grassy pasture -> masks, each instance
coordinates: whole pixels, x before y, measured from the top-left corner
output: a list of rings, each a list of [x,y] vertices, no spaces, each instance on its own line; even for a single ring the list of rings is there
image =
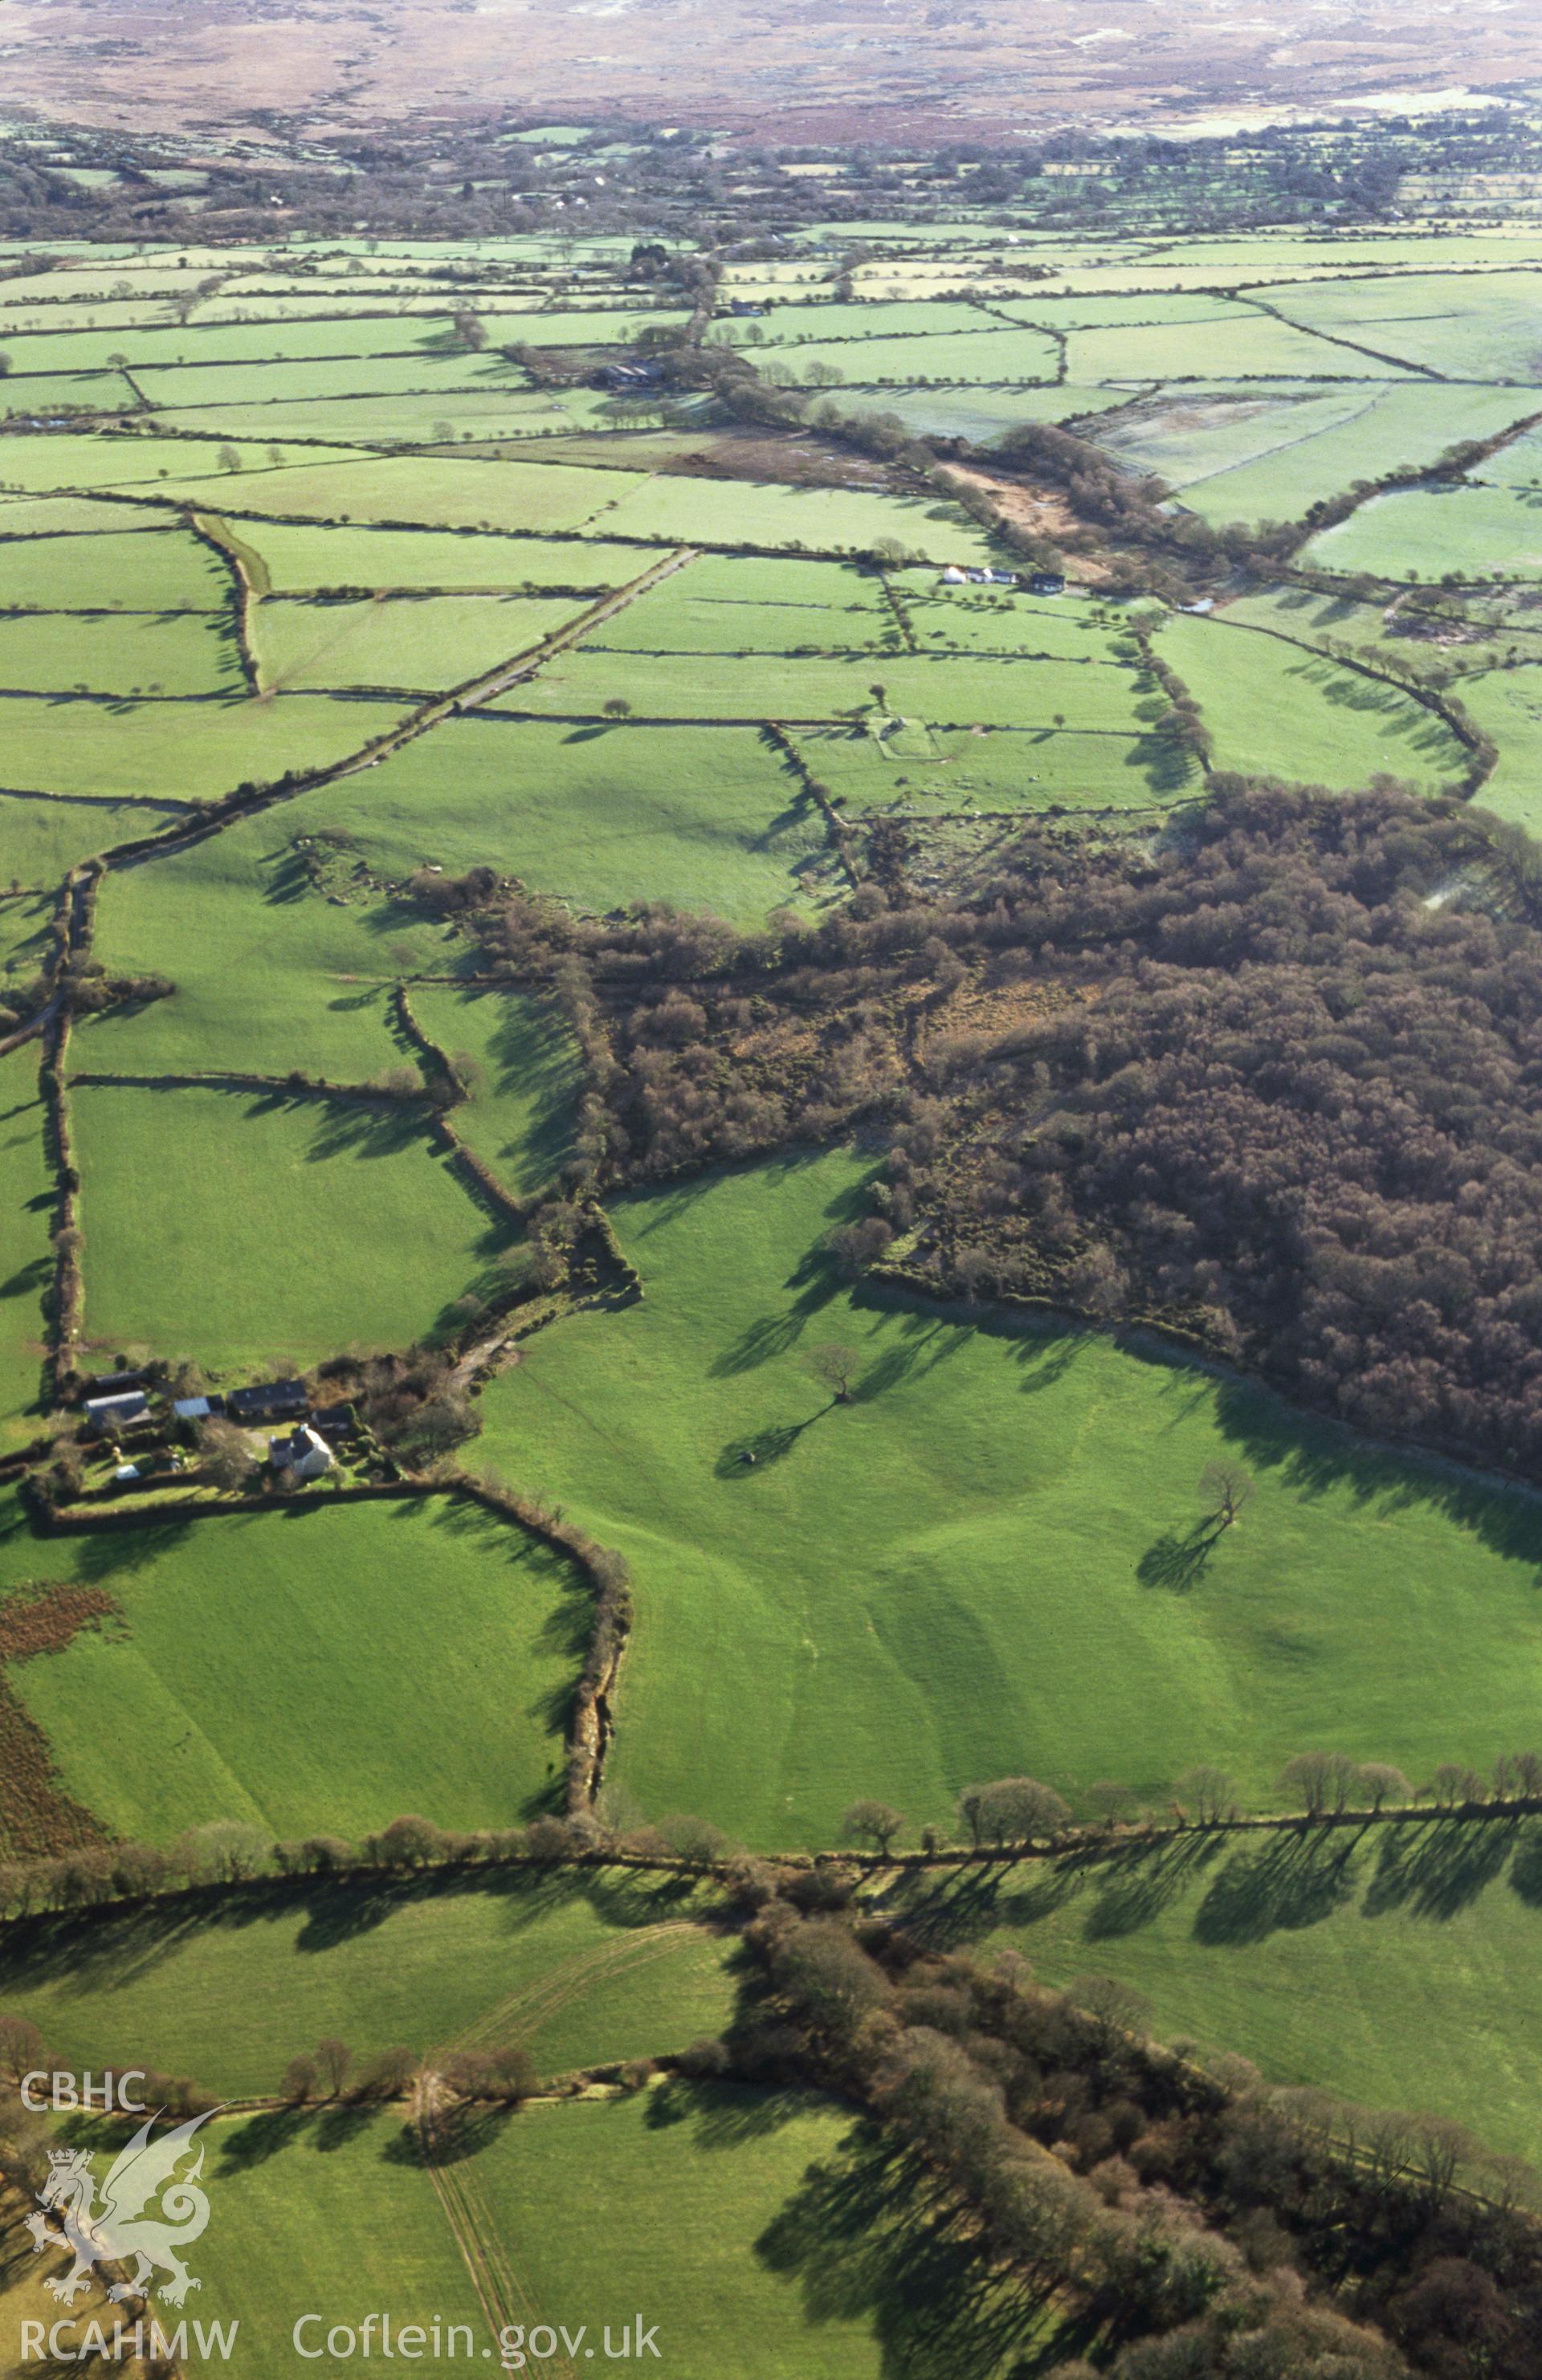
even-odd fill
[[[842,392],[842,397],[872,395],[877,409],[894,413],[914,435],[964,436],[979,444],[990,443],[1028,421],[1059,423],[1117,407],[1125,401],[1123,393],[1083,386],[1027,383],[1001,393],[986,387],[954,385],[913,391],[887,387],[872,391],[848,384]]]
[[[45,1154],[44,1114],[38,1093],[36,1048],[24,1048],[0,1060],[0,1446],[25,1443],[37,1426],[25,1418],[36,1405],[40,1387],[42,1322],[41,1298],[54,1273],[50,1237],[54,1219],[55,1187]]]
[[[234,625],[227,614],[182,613],[166,615],[45,613],[0,617],[0,690],[54,693],[86,690],[122,697],[244,694],[245,681]]]
[[[722,547],[806,548],[817,554],[867,550],[891,539],[931,559],[985,563],[996,558],[988,540],[975,525],[950,504],[873,493],[744,482],[710,482],[663,475],[629,486],[625,473],[585,474],[612,482],[610,500],[590,519],[600,535]],[[548,475],[540,467],[530,467],[537,476]]]
[[[429,860],[453,871],[485,863],[517,873],[529,884],[598,911],[647,898],[665,898],[750,923],[795,896],[803,869],[835,887],[823,820],[782,761],[754,729],[514,722],[484,715],[449,722],[368,772],[330,789],[313,803],[315,824],[345,827],[358,835],[370,861],[396,874]]]
[[[240,541],[260,553],[274,593],[294,593],[329,589],[516,592],[528,587],[571,588],[598,594],[628,582],[657,558],[646,549],[586,539],[550,540],[425,529],[329,528],[265,521],[241,521]],[[6,549],[0,545],[0,569]]]
[[[965,386],[1053,383],[1059,376],[1062,351],[1048,334],[1026,327],[990,326],[986,317],[975,330],[952,334],[938,332],[905,337],[809,340],[776,352],[775,359],[794,381],[806,376],[810,367],[830,367],[844,381],[872,387],[908,386],[918,381],[936,381]]]
[[[785,652],[806,645],[820,650],[866,650],[899,635],[880,578],[838,564],[705,555],[647,591],[639,600],[601,624],[585,644],[589,652]]]
[[[506,345],[521,343],[535,347],[628,346],[647,328],[661,326],[680,327],[689,319],[685,311],[636,307],[625,310],[602,307],[565,310],[539,309],[501,314],[495,298],[492,304],[476,307],[491,341]]]
[[[115,845],[188,817],[187,807],[174,802],[78,800],[45,794],[25,795],[0,793],[0,880],[34,887],[56,887],[67,870],[80,861]]]
[[[332,766],[384,733],[402,714],[405,705],[303,695],[241,700],[187,702],[149,699],[130,705],[99,698],[53,698],[11,693],[0,699],[0,728],[6,749],[0,767],[17,789],[156,802],[212,800],[243,782],[270,782],[289,771]]]
[[[494,2353],[492,2338],[455,2239],[440,2210],[428,2170],[408,2154],[399,2108],[287,2119],[259,2116],[220,2118],[205,2133],[205,2178],[214,2185],[215,2217],[199,2246],[200,2289],[185,2309],[191,2320],[237,2322],[239,2380],[287,2380],[297,2367],[292,2326],[302,2313],[322,2312],[322,2322],[301,2334],[304,2342],[320,2347],[331,2325],[354,2326],[389,2304],[395,2338],[411,2323],[423,2327],[425,2346],[437,2321],[448,2354],[451,2325],[470,2331],[455,2341],[460,2359]]]
[[[567,436],[577,430],[604,429],[610,399],[599,392],[581,390],[559,393],[491,387],[346,398],[314,398],[170,410],[153,417],[163,429],[237,437],[262,436],[338,443],[345,428],[349,446],[449,445],[472,442],[540,441]]]
[[[0,610],[177,612],[213,613],[228,611],[231,599],[230,575],[204,544],[186,533],[63,535],[11,540],[4,538],[5,513],[0,509]]]
[[[982,334],[1001,328],[991,312],[963,300],[949,299],[889,303],[878,298],[848,303],[832,298],[825,300],[777,302],[759,320],[720,315],[710,331],[710,342],[744,347],[776,347],[817,342]]]
[[[1251,773],[1268,773],[1344,791],[1366,783],[1378,771],[1398,775],[1429,790],[1458,781],[1465,765],[1462,748],[1439,719],[1402,691],[1266,635],[1230,625],[1222,619],[1172,618],[1161,627],[1161,652],[1199,702],[1215,737],[1215,765]]]
[[[1528,2156],[1542,2118],[1542,1835],[1529,1820],[1513,1827],[1385,1828],[1330,1838],[1189,1840],[1157,1852],[1120,1853],[1084,1869],[1026,1866],[931,1894],[896,1896],[927,1929],[990,1949],[1011,1943],[1052,1984],[1090,1972],[1114,1973],[1148,1996],[1159,2033],[1187,2036],[1253,2058],[1271,2082],[1324,2086],[1370,2105],[1435,2110],[1470,2128],[1489,2145]]]
[[[900,582],[913,634],[924,651],[1048,655],[1065,660],[1109,660],[1120,632],[1118,612],[1101,619],[1094,617],[1095,603],[1070,591],[1059,598],[1035,599],[1025,595],[927,586],[922,589]]]
[[[208,440],[128,432],[91,435],[82,431],[31,434],[24,431],[10,433],[0,443],[0,489],[24,494],[120,488],[174,498],[178,475],[214,470],[219,447]],[[305,450],[270,452],[267,446],[231,441],[237,461],[234,472],[219,464],[220,483],[228,490],[238,479],[254,477],[261,485]],[[331,465],[335,468],[347,458],[347,449],[338,448]]]
[[[809,2095],[671,2083],[634,2097],[538,2108],[498,2131],[473,2167],[474,2186],[513,2256],[534,2320],[613,2325],[613,2336],[642,2307],[674,2380],[712,2380],[728,2369],[740,2380],[880,2380],[880,2374],[960,2372],[1002,2380],[1034,2344],[1043,2320],[1018,2294],[981,2282],[965,2245],[937,2222],[921,2176],[895,2172],[876,2141],[843,2109]]]
[[[1384,380],[1399,367],[1373,360],[1252,308],[1239,305],[1207,321],[1077,330],[1066,334],[1066,378],[1075,383],[1123,382],[1210,378],[1292,376],[1306,380]]]
[[[350,878],[358,860],[345,849],[329,861],[322,882],[312,887],[297,837],[309,830],[300,811],[283,807],[151,864],[108,873],[98,897],[96,949],[111,970],[167,975],[176,992],[136,1011],[120,1010],[82,1028],[76,1062],[92,1071],[151,1074],[237,1069],[285,1075],[296,1066],[334,1081],[358,1081],[411,1060],[391,1031],[387,1004],[388,983],[402,974],[454,964],[441,928]],[[326,897],[341,884],[346,905]]]
[[[183,367],[190,370],[225,366],[234,390],[248,391],[257,374],[290,364],[313,366],[326,359],[413,356],[425,363],[439,360],[456,341],[447,310],[435,316],[399,316],[393,302],[376,296],[370,300],[379,310],[367,320],[282,320],[222,323],[195,322],[164,327],[132,318],[92,330],[67,328],[6,338],[17,373],[102,369],[115,354],[125,356],[137,379],[142,370],[158,392],[160,375]],[[167,395],[161,402],[188,401]]]
[[[1542,273],[1507,272],[1494,277],[1418,274],[1378,280],[1327,281],[1284,292],[1273,302],[1295,322],[1353,339],[1366,346],[1455,379],[1535,381],[1542,365],[1542,336],[1537,328]]]
[[[1316,428],[1287,414],[1280,419],[1281,443],[1250,460],[1188,482],[1182,491],[1184,503],[1211,520],[1300,517],[1312,503],[1334,495],[1373,468],[1413,468],[1432,463],[1458,440],[1487,438],[1536,408],[1538,390],[1450,389],[1420,382],[1380,391],[1367,409],[1337,421],[1326,419]]]
[[[1313,566],[1351,575],[1364,571],[1392,580],[1437,579],[1451,572],[1460,578],[1535,577],[1542,568],[1542,495],[1511,486],[1446,481],[1372,498],[1347,519],[1312,539],[1302,558]]]
[[[1199,794],[1203,783],[1197,768],[1166,741],[1152,735],[1080,732],[1075,729],[937,731],[911,718],[885,735],[844,727],[799,731],[794,740],[811,772],[858,812],[879,808],[940,807],[942,810],[1145,809]]]
[[[581,614],[582,601],[487,594],[412,597],[345,602],[269,598],[257,608],[251,638],[264,691],[358,686],[432,694],[464,683],[528,650]],[[5,639],[0,625],[0,671],[4,667]]]
[[[103,532],[139,533],[181,531],[180,516],[169,508],[158,509],[151,504],[96,497],[30,496],[12,494],[0,496],[0,555],[7,552],[13,541],[26,539],[70,535],[91,536]]]
[[[819,1238],[847,1214],[863,1169],[837,1154],[740,1172],[619,1203],[614,1220],[648,1294],[625,1314],[573,1318],[529,1342],[526,1363],[484,1395],[487,1456],[555,1500],[633,1561],[639,1609],[617,1707],[613,1779],[650,1809],[697,1807],[753,1844],[828,1843],[844,1804],[862,1792],[890,1798],[916,1825],[947,1817],[953,1794],[975,1778],[1029,1770],[1075,1796],[1097,1777],[1121,1778],[1153,1801],[1196,1759],[1215,1759],[1267,1803],[1281,1760],[1312,1743],[1389,1758],[1420,1778],[1446,1756],[1482,1758],[1528,1733],[1542,1665],[1542,1628],[1533,1584],[1542,1548],[1542,1511],[1531,1499],[1374,1451],[1248,1386],[1089,1334],[1000,1327],[851,1293],[817,1256]],[[1197,1518],[1199,1473],[1221,1452],[1245,1463],[1258,1494],[1208,1569],[1177,1585],[1172,1550]],[[829,1340],[858,1350],[856,1402],[834,1410],[801,1359]]]
[[[305,518],[345,525],[375,521],[411,527],[505,530],[577,530],[624,493],[629,474],[569,467],[424,456],[347,458],[340,449],[336,457],[235,480],[210,477],[171,482],[167,492],[178,501],[190,499],[225,513]],[[609,523],[601,535],[616,533]]]
[[[552,1182],[572,1152],[582,1068],[579,1053],[560,1012],[529,997],[480,987],[423,983],[410,987],[411,1009],[422,1029],[446,1052],[470,1096],[454,1113],[455,1129],[516,1197],[532,1197]]]
[[[148,1345],[224,1374],[275,1364],[290,1371],[337,1350],[404,1346],[436,1325],[447,1305],[510,1249],[509,1227],[491,1221],[431,1146],[416,1112],[345,1102],[188,1087],[166,1090],[99,1086],[76,1088],[71,1099],[83,1182],[87,1336],[100,1345]],[[414,1250],[410,1267],[382,1262],[382,1251]]]
[[[260,362],[197,364],[138,370],[135,377],[152,408],[206,409],[217,417],[234,406],[262,415],[270,404],[312,399],[336,402],[382,395],[528,389],[528,376],[500,354],[430,353],[419,350],[395,355],[354,354]]]
[[[1476,723],[1495,737],[1500,759],[1478,795],[1483,807],[1526,828],[1533,834],[1542,832],[1542,672],[1534,667],[1488,671],[1463,684],[1462,699]]]
[[[494,710],[597,718],[609,699],[625,699],[640,717],[694,719],[827,721],[869,715],[880,705],[872,688],[882,685],[881,709],[943,726],[981,724],[1049,730],[1059,713],[1075,727],[1124,735],[1139,733],[1138,691],[1135,672],[1097,662],[1048,660],[1016,666],[996,656],[862,652],[804,658],[776,654],[622,655],[577,646],[558,653],[536,679],[498,698]]]
[[[674,1879],[620,1869],[576,1876],[508,1870],[457,1878],[308,1884],[158,1927],[152,1914],[105,1920],[91,1930],[44,1925],[10,1936],[0,1966],[0,2006],[30,2016],[59,2056],[101,2063],[128,2047],[165,2071],[192,2073],[225,2096],[272,2093],[296,2046],[329,2035],[347,2041],[361,2060],[403,2041],[424,2057],[506,2009],[504,2025],[485,2037],[523,2041],[548,2073],[679,2048],[722,2025],[733,1999],[725,1963],[732,1943],[706,1931],[712,1898]],[[540,1601],[540,1580],[512,1581],[488,1548],[499,1594]],[[524,1646],[489,1645],[505,1676],[524,1681],[514,1665]],[[449,1596],[462,1576],[455,1555],[448,1573],[425,1583]]]
[[[571,1568],[518,1529],[468,1503],[420,1500],[223,1516],[96,1539],[6,1539],[3,1559],[10,1577],[90,1577],[116,1599],[122,1617],[16,1670],[16,1687],[50,1742],[64,1784],[116,1831],[159,1841],[215,1817],[250,1820],[288,1838],[322,1829],[354,1837],[407,1810],[440,1813],[451,1826],[507,1826],[543,1803],[562,1759],[562,1732],[589,1603]],[[92,1716],[107,1706],[135,1712],[135,1723],[107,1732]]]
[[[0,392],[0,415],[8,419],[27,419],[80,413],[116,413],[135,410],[137,402],[131,383],[118,372],[44,373],[19,379],[7,379]]]

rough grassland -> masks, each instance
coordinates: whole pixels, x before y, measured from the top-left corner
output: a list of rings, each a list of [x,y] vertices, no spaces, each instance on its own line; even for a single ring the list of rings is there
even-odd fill
[[[1542,1512],[1532,1502],[1375,1452],[1251,1389],[1088,1333],[998,1329],[854,1298],[818,1258],[819,1237],[847,1214],[861,1169],[832,1155],[703,1181],[617,1208],[617,1226],[648,1294],[625,1314],[573,1318],[540,1335],[485,1398],[487,1456],[628,1554],[637,1574],[638,1621],[624,1672],[612,1775],[651,1810],[694,1806],[756,1844],[829,1843],[849,1801],[874,1792],[921,1821],[948,1818],[953,1795],[974,1778],[1028,1770],[1075,1794],[1098,1778],[1118,1777],[1154,1800],[1196,1759],[1220,1761],[1266,1805],[1283,1758],[1322,1742],[1427,1776],[1442,1757],[1485,1757],[1533,1734],[1542,1643],[1534,1582],[1542,1546]],[[1207,1462],[1225,1452],[1257,1476],[1257,1502],[1186,1585],[1181,1541],[1202,1516],[1196,1483]],[[839,1408],[803,1368],[808,1350],[834,1340],[859,1351],[856,1402]]]
[[[50,1232],[54,1218],[54,1187],[44,1151],[44,1114],[38,1094],[36,1048],[25,1048],[0,1061],[0,1445],[26,1442],[38,1425],[28,1418],[39,1398],[42,1323],[40,1300],[52,1274]]]
[[[421,983],[409,990],[413,1014],[429,1037],[446,1051],[471,1094],[454,1114],[455,1130],[492,1168],[496,1177],[517,1197],[533,1196],[552,1182],[572,1150],[577,1103],[582,1079],[580,1055],[559,1012],[530,998],[504,991]]]
[[[918,721],[905,721],[893,735],[883,737],[845,728],[800,732],[794,740],[812,773],[857,809],[941,806],[944,810],[1145,809],[1201,794],[1204,783],[1197,765],[1169,742],[1158,737],[1067,730],[934,732]]]
[[[802,546],[818,553],[866,551],[890,539],[933,560],[986,563],[997,558],[982,530],[951,504],[856,492],[657,477],[627,489],[628,474],[607,472],[585,475],[613,481],[613,501],[593,516],[591,525],[601,536],[774,549]],[[531,467],[535,476],[554,476],[562,467]]]
[[[223,1375],[277,1365],[291,1370],[335,1351],[404,1346],[435,1327],[447,1305],[509,1248],[509,1226],[490,1220],[429,1143],[420,1118],[412,1109],[183,1087],[170,1090],[79,1087],[70,1095],[82,1180],[87,1336],[97,1344],[147,1346],[164,1355],[190,1358]]]
[[[453,528],[571,530],[580,528],[598,508],[612,504],[638,475],[606,470],[455,458],[407,457],[349,459],[344,456],[241,479],[204,478],[168,482],[167,492],[179,502],[189,499],[237,514],[309,518],[346,524],[374,521]]]
[[[50,1740],[66,1788],[115,1832],[165,1842],[186,1827],[222,1817],[255,1821],[281,1838],[331,1831],[353,1838],[411,1810],[458,1828],[515,1824],[543,1802],[562,1764],[563,1730],[590,1605],[573,1569],[516,1527],[470,1504],[418,1500],[164,1523],[158,1529],[42,1542],[13,1533],[0,1548],[0,1575],[18,1580],[88,1578],[115,1597],[123,1618],[16,1670],[15,1684]]]
[[[1461,778],[1464,762],[1461,747],[1439,717],[1399,690],[1269,636],[1212,620],[1173,618],[1161,628],[1160,652],[1198,701],[1215,738],[1215,767],[1323,784],[1335,791],[1362,786],[1379,771],[1393,774],[1430,791]]]
[[[1371,2105],[1433,2109],[1470,2127],[1490,2146],[1532,2155],[1542,2109],[1542,1834],[1530,1820],[1520,1825],[1399,1828],[1312,1838],[1193,1839],[1158,1851],[1130,1851],[1087,1868],[1026,1867],[960,1880],[901,1903],[927,1908],[937,1934],[990,1948],[1011,1942],[1050,1983],[1065,1984],[1088,1972],[1116,1973],[1151,1998],[1156,2029],[1249,2056],[1272,2082],[1322,2085]]]
[[[365,776],[350,778],[307,805],[315,826],[343,826],[358,834],[370,859],[395,875],[428,860],[452,872],[486,863],[593,910],[660,897],[747,922],[796,896],[798,870],[831,868],[824,821],[791,773],[755,729],[584,725],[482,718],[455,721],[407,747]]]
[[[272,2093],[295,2048],[328,2035],[346,2040],[362,2060],[403,2041],[421,2057],[475,2029],[489,2040],[520,2040],[551,2074],[678,2048],[723,2026],[733,2004],[732,1939],[687,1921],[710,1917],[713,1900],[674,1877],[618,1869],[574,1876],[517,1870],[396,1881],[310,1882],[202,1911],[181,1905],[81,1925],[49,1921],[7,1934],[0,1958],[0,2006],[30,2018],[60,2058],[95,2068],[136,2054],[165,2072],[189,2072],[225,2097]]]

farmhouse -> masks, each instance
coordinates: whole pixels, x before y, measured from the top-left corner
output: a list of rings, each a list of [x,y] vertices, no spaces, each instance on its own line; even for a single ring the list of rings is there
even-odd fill
[[[240,1425],[284,1420],[304,1420],[309,1412],[309,1401],[302,1383],[297,1379],[254,1385],[227,1392],[225,1409],[229,1419]]]
[[[1051,572],[1038,572],[1031,575],[1028,584],[1030,592],[1040,595],[1052,596],[1063,593],[1066,582],[1062,575]]]
[[[292,1483],[320,1476],[334,1465],[335,1458],[325,1439],[308,1425],[302,1424],[286,1437],[276,1437],[270,1441],[269,1457],[273,1469]]]

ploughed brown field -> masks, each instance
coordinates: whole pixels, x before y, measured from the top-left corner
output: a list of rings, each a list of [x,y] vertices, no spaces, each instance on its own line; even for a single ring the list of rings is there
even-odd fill
[[[1416,92],[1533,79],[1542,70],[1542,18],[1523,8],[1429,15],[1379,0],[1340,10],[1303,9],[1299,0],[1195,0],[1179,12],[1151,0],[1114,0],[1103,10],[1072,0],[986,0],[959,12],[918,0],[844,0],[837,9],[783,0],[0,0],[0,50],[9,100],[78,120],[177,129],[272,108],[334,122],[426,107],[616,115],[751,128],[766,138],[830,140],[900,130],[936,137],[953,128],[999,132],[1084,115],[1157,123],[1207,111],[1306,110],[1388,91]]]

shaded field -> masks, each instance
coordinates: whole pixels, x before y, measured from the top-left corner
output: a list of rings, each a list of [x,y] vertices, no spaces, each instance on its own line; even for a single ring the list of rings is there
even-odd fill
[[[589,1626],[590,1599],[571,1567],[516,1527],[459,1501],[422,1500],[177,1522],[109,1535],[38,1541],[12,1525],[0,1547],[4,1579],[86,1580],[112,1595],[121,1617],[12,1673],[25,1706],[45,1732],[65,1787],[115,1832],[163,1842],[213,1817],[251,1821],[281,1838],[332,1831],[353,1839],[407,1811],[425,1811],[454,1827],[513,1825],[545,1803],[563,1762],[563,1731]]]
[[[864,1168],[832,1154],[724,1175],[618,1204],[614,1220],[647,1294],[625,1314],[573,1318],[528,1342],[526,1362],[484,1395],[486,1457],[565,1506],[634,1564],[639,1613],[622,1681],[610,1775],[650,1809],[697,1808],[755,1845],[830,1843],[844,1805],[862,1793],[888,1798],[911,1822],[947,1821],[954,1794],[977,1777],[1030,1772],[1075,1798],[1098,1778],[1116,1778],[1156,1803],[1195,1760],[1218,1760],[1267,1808],[1283,1759],[1322,1742],[1425,1776],[1444,1757],[1481,1758],[1530,1738],[1542,1657],[1535,1581],[1542,1557],[1542,1515],[1530,1499],[1375,1451],[1246,1385],[1089,1333],[969,1321],[850,1292],[820,1251],[821,1237],[853,1212]],[[1218,1539],[1206,1526],[1199,1475],[1220,1455],[1242,1461],[1259,1485],[1243,1522]],[[810,1350],[833,1341],[856,1351],[854,1402],[840,1407],[805,1367]]]

